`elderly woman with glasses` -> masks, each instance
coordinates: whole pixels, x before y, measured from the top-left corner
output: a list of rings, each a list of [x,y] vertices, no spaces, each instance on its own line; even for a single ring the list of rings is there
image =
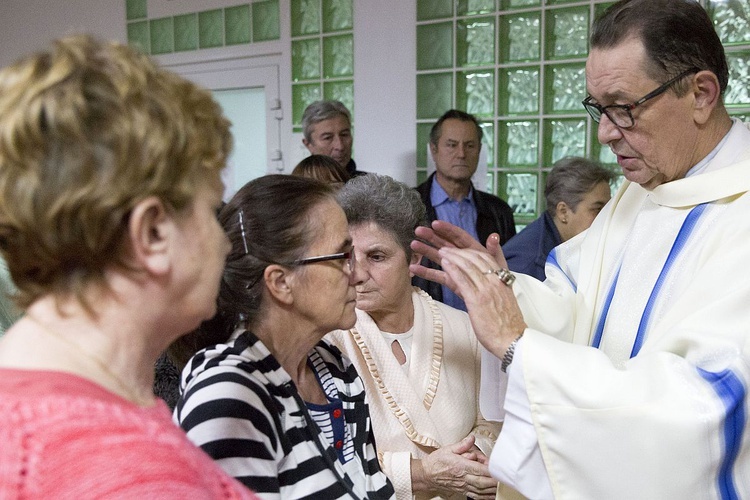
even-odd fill
[[[393,482],[398,499],[425,498],[495,498],[497,481],[491,478],[486,463],[500,425],[484,421],[478,409],[480,365],[480,347],[472,330],[467,314],[436,301],[419,289],[411,286],[410,263],[418,263],[421,257],[410,250],[415,227],[425,224],[425,208],[417,192],[386,176],[371,174],[351,179],[339,193],[339,200],[348,219],[360,280],[357,284],[357,321],[353,328],[332,332],[328,338],[350,358],[365,381],[379,455],[384,470]]]
[[[218,217],[231,243],[220,287],[217,316],[170,350],[176,358],[184,360],[180,353],[202,348],[187,361],[182,380],[182,394],[175,410],[175,418],[191,440],[216,460],[221,467],[264,498],[389,498],[394,494],[391,484],[378,465],[363,383],[352,365],[341,357],[340,351],[321,340],[328,331],[355,325],[355,286],[360,280],[353,261],[352,244],[345,215],[335,199],[331,187],[310,179],[292,176],[269,175],[247,183],[223,208]]]

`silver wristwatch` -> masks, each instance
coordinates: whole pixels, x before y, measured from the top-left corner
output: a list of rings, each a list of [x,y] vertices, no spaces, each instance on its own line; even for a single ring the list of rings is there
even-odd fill
[[[511,342],[502,358],[501,363],[501,368],[502,372],[506,373],[508,366],[512,363],[516,346],[518,342],[524,334],[520,334],[515,340]]]

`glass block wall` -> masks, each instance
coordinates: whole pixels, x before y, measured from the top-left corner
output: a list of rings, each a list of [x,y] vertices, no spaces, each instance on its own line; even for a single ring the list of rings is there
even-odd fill
[[[322,99],[335,99],[344,103],[354,115],[353,88],[354,82],[353,33],[353,0],[291,0],[292,100],[293,126],[295,132],[301,131],[300,123],[303,111],[312,102]]]
[[[427,178],[427,144],[432,123],[445,111],[453,107],[471,112],[480,119],[484,132],[483,146],[488,152],[488,177],[486,186],[476,186],[506,199],[513,209],[519,229],[539,216],[544,209],[543,193],[546,174],[557,159],[571,155],[591,157],[620,172],[610,149],[601,147],[596,138],[596,126],[583,109],[581,101],[585,96],[585,63],[590,25],[596,15],[613,2],[590,0],[417,0],[417,178],[419,183]],[[724,100],[733,115],[750,118],[750,0],[703,0],[725,45],[730,63],[730,85]]]
[[[160,18],[149,19],[147,0],[126,0],[127,35],[129,44],[135,46],[145,53],[155,55],[260,42],[280,39],[279,0],[258,0],[224,8],[220,8]]]

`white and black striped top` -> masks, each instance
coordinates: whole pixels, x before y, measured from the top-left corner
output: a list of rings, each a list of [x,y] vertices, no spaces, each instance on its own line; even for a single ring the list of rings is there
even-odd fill
[[[363,384],[352,365],[342,359],[339,350],[321,341],[311,352],[311,362],[322,361],[337,391],[346,427],[350,435],[357,462],[342,463],[336,448],[315,423],[289,376],[263,344],[251,332],[237,331],[229,343],[217,345],[199,352],[190,360],[183,373],[182,394],[175,410],[175,419],[191,440],[216,460],[223,469],[264,498],[294,499],[307,498],[390,498],[394,496],[394,489],[379,466]],[[363,474],[346,473],[354,464],[359,464]]]
[[[323,360],[315,350],[309,354],[308,363],[313,370],[326,396],[328,403],[323,405],[305,402],[312,419],[323,433],[328,442],[337,450],[338,458],[342,463],[347,463],[355,457],[353,439],[344,419],[343,406],[338,397],[338,392],[333,379]]]

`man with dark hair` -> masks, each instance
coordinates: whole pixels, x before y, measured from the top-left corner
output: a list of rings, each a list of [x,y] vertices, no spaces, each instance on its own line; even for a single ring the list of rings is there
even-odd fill
[[[452,109],[443,114],[433,126],[430,135],[430,149],[437,171],[416,188],[425,204],[429,221],[445,220],[465,230],[477,240],[484,243],[491,233],[498,233],[503,243],[516,233],[512,210],[506,202],[494,195],[476,190],[470,180],[477,170],[483,132],[477,120],[474,116],[463,111]],[[462,310],[466,310],[463,300],[447,287],[416,277],[412,283],[426,291],[435,299]],[[426,265],[435,265],[425,260]]]
[[[496,241],[490,240],[489,250],[479,249],[468,235],[449,225],[418,229],[417,235],[443,246],[438,252],[417,241],[411,247],[441,261],[446,273],[413,266],[411,271],[452,285],[464,297],[478,339],[492,355],[483,359],[482,412],[486,418],[504,418],[503,428],[490,460],[491,474],[531,498],[750,499],[750,448],[748,388],[750,384],[750,282],[744,272],[750,259],[750,132],[743,123],[731,119],[722,101],[728,74],[723,47],[705,10],[694,0],[622,0],[609,7],[593,25],[586,74],[588,97],[582,102],[598,126],[598,139],[615,153],[626,180],[586,233],[557,247],[545,283],[508,271]]]
[[[314,102],[307,107],[303,113],[301,124],[303,128],[303,143],[312,154],[324,155],[332,158],[344,168],[345,168],[350,178],[367,173],[358,170],[355,162],[352,158],[352,150],[353,140],[351,128],[351,115],[349,110],[342,102],[335,100],[322,100]]]

